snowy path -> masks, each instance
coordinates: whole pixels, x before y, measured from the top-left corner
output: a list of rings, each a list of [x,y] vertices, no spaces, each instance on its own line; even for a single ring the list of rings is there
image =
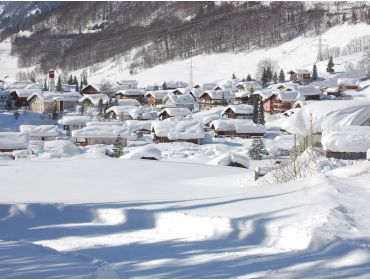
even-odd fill
[[[69,160],[4,162],[0,169],[1,182],[0,189],[0,240],[22,240],[52,248],[60,252],[71,253],[108,263],[119,277],[132,278],[218,278],[259,277],[282,278],[370,277],[370,228],[368,224],[370,213],[367,203],[370,199],[370,167],[368,162],[331,171],[326,176],[322,175],[282,185],[250,186],[241,183],[247,174],[244,169],[179,163],[117,160],[113,159],[92,160],[82,159]],[[90,172],[98,167],[102,170],[99,174]],[[54,275],[61,273],[58,267]],[[76,270],[76,277],[82,273]],[[69,177],[62,174],[74,174]],[[137,176],[141,172],[146,175]]]

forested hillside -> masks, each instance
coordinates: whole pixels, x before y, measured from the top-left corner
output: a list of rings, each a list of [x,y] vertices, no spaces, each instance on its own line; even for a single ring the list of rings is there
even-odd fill
[[[357,23],[361,22],[370,23],[370,5],[365,2],[347,3],[343,2],[219,2],[64,2],[41,14],[28,23],[23,23],[22,28],[31,31],[31,36],[14,36],[12,43],[12,54],[19,57],[18,61],[20,68],[36,65],[39,72],[44,72],[51,67],[58,67],[67,71],[79,69],[114,58],[119,62],[128,62],[132,73],[141,68],[148,68],[175,59],[182,59],[205,53],[210,53],[247,50],[270,47],[289,40],[304,34],[317,34],[334,25],[345,22]],[[2,38],[20,30],[19,26],[15,27],[10,24],[2,30]]]

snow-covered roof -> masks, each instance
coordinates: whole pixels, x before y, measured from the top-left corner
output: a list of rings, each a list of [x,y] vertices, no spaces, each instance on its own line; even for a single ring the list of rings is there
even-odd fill
[[[38,88],[34,89],[22,88],[23,89],[19,89],[11,90],[11,92],[15,92],[19,98],[20,97],[28,98],[34,94],[41,94],[42,92],[42,90]]]
[[[170,90],[170,93],[174,93],[178,91],[179,92],[182,94],[188,94],[190,91],[190,89],[186,87],[181,87],[183,88],[177,88],[173,90]]]
[[[224,109],[224,106],[216,106],[212,108],[211,108],[208,110],[204,110],[196,113],[192,115],[194,119],[196,119],[203,123],[205,125],[209,123],[214,120],[220,119],[221,118],[221,114]]]
[[[135,106],[112,106],[106,110],[106,113],[109,113],[113,112],[117,115],[119,116],[123,115],[127,115],[134,119],[136,119],[141,118],[141,117],[143,114],[143,110],[142,110]]]
[[[17,81],[19,82],[15,82],[10,84],[5,85],[5,88],[11,90],[19,89],[23,89],[28,87],[34,85],[32,82],[26,81]]]
[[[28,133],[16,132],[0,132],[0,149],[27,149],[29,144],[29,135]]]
[[[370,118],[370,101],[350,100],[325,100],[318,102],[313,102],[296,111],[295,114],[285,119],[282,123],[282,128],[293,134],[302,135],[308,135],[312,133],[321,132],[325,130],[328,130],[336,126],[362,125],[365,122]]]
[[[73,101],[77,102],[81,97],[81,95],[77,92],[47,92],[49,91],[42,92],[41,90],[41,93],[35,93],[29,96],[27,99],[29,101],[34,97],[36,97],[43,101],[44,102],[63,101]]]
[[[165,112],[171,117],[184,117],[188,116],[192,114],[190,110],[187,108],[179,108],[175,107],[177,108],[166,108],[159,112],[158,115],[159,115]]]
[[[140,102],[138,100],[134,99],[117,99],[118,105],[121,106],[140,106]]]
[[[99,125],[97,126],[87,126],[81,129],[72,131],[72,137],[75,138],[115,138],[119,135],[123,136],[127,136],[128,134],[128,130],[122,126],[108,126]]]
[[[227,99],[235,99],[235,94],[233,93],[229,90],[207,90],[202,93],[204,94],[201,94],[199,98],[200,98],[204,95],[207,94],[213,99],[220,99],[218,100]]]
[[[297,91],[286,91],[278,93],[278,97],[281,101],[286,102],[294,102],[298,100],[303,99],[303,98],[299,92]]]
[[[213,159],[208,162],[207,164],[214,165],[228,166],[233,163],[237,163],[245,167],[245,168],[249,168],[249,157],[246,155],[245,155],[238,153],[233,152],[229,153],[224,153]]]
[[[135,149],[129,153],[122,156],[119,158],[126,159],[135,159],[150,158],[154,158],[158,160],[160,160],[162,157],[161,150],[160,150],[152,145],[145,145],[147,146],[140,147]]]
[[[336,93],[340,90],[339,89],[338,87],[328,87],[330,88],[326,88],[324,92],[324,94]]]
[[[193,96],[189,94],[178,95],[172,94],[174,93],[169,93],[163,100],[164,103],[179,104],[192,104],[196,103],[196,102]]]
[[[166,137],[170,140],[178,140],[197,139],[201,139],[205,137],[205,133],[203,127],[199,121],[195,120],[185,120],[181,121],[171,120],[166,120],[164,121],[153,121],[151,130],[159,137]]]
[[[94,106],[98,106],[100,99],[102,99],[103,103],[103,104],[107,104],[109,101],[109,96],[105,94],[87,94],[80,98],[79,101],[81,103],[87,100],[91,101],[91,102]]]
[[[321,90],[318,87],[314,86],[306,85],[308,86],[299,86],[298,85],[297,90],[301,96],[306,96],[319,95],[321,94]],[[286,91],[285,93],[287,93]]]
[[[127,89],[123,90],[120,90],[115,93],[115,95],[121,94],[125,96],[144,96],[145,94],[145,90],[137,89]]]
[[[223,115],[228,109],[232,110],[235,114],[253,114],[254,108],[252,105],[246,104],[240,104],[236,105],[228,105],[222,112]]]
[[[125,123],[125,127],[127,127],[130,132],[135,132],[139,130],[146,130],[150,131],[151,129],[152,124],[152,120],[127,120]]]
[[[312,74],[312,71],[305,69],[293,69],[295,70],[291,70],[286,73],[294,72],[298,74]]]
[[[353,78],[338,78],[338,81],[337,79],[338,86],[358,86],[359,84],[359,79]]]
[[[215,128],[214,129],[217,131],[234,131],[237,133],[263,133],[266,131],[266,127],[264,125],[260,124],[255,124],[252,120],[238,119],[218,119],[220,120],[215,120],[211,122],[210,126]]]
[[[334,130],[331,130],[323,133],[321,141],[322,141],[323,149],[327,151],[338,152],[366,152],[370,147],[370,126],[341,126]]]
[[[236,85],[238,87],[242,87],[246,90],[249,91],[253,89],[254,90],[260,90],[262,89],[262,85],[256,81],[247,81],[245,82],[241,82]]]
[[[89,116],[63,116],[63,118],[59,120],[58,121],[59,124],[64,125],[82,124],[85,124],[91,121],[91,117]]]
[[[100,86],[95,84],[89,84],[85,86],[80,90],[83,91],[87,88],[89,87],[93,87],[95,90],[99,92],[99,90]]]
[[[59,133],[56,125],[20,125],[19,130],[20,128],[20,132],[24,133],[28,133],[31,136],[58,136]]]
[[[159,90],[155,91],[149,91],[144,95],[147,97],[151,96],[157,100],[161,100],[165,98],[170,91],[168,90]]]

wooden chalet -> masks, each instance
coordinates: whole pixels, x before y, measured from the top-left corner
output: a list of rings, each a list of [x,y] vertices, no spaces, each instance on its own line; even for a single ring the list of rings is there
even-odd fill
[[[98,87],[94,87],[94,86],[90,84],[88,85],[87,85],[83,88],[82,88],[80,92],[82,93],[80,94],[87,95],[98,94],[101,92],[96,88]]]

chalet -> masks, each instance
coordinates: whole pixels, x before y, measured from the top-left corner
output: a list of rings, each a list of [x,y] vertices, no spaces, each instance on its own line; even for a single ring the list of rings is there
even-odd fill
[[[0,132],[0,152],[11,152],[15,150],[20,150],[27,149],[29,145],[29,135],[28,133],[16,132]]]
[[[253,120],[254,116],[254,107],[251,105],[243,104],[239,104],[241,105],[229,105],[221,112],[222,118],[231,119],[249,119]]]
[[[151,134],[151,130],[152,120],[127,120],[124,126],[128,129],[130,134],[134,133],[135,134],[139,137],[142,137],[140,136]]]
[[[120,135],[123,139],[123,143],[126,148],[127,144],[127,138],[128,134],[127,132],[127,128],[124,128],[122,124],[112,124],[108,122],[101,125],[96,124],[88,125],[81,129],[72,131],[72,137],[75,144],[81,146],[100,144],[110,145],[114,144],[116,138]]]
[[[138,83],[138,81],[134,80],[123,80],[117,83],[122,87],[120,88],[124,90],[129,89],[137,89]]]
[[[243,154],[231,152],[232,153],[224,153],[206,163],[212,165],[224,166],[228,166],[244,168],[249,168],[249,160],[248,156]]]
[[[283,113],[292,108],[292,107],[296,101],[300,99],[299,94],[297,91],[288,91],[282,92],[278,90],[274,90],[271,95],[263,100],[264,104],[264,111],[272,115],[275,114],[279,113]]]
[[[98,94],[101,92],[99,91],[97,86],[94,86],[90,84],[88,85],[87,85],[80,90],[81,94],[86,95],[91,95]]]
[[[190,90],[189,88],[177,88],[174,90],[170,90],[170,94],[171,93],[174,95],[182,95],[187,94],[191,91]]]
[[[163,103],[163,99],[166,97],[169,92],[170,91],[164,90],[159,90],[157,91],[148,91],[145,95],[145,96],[147,99],[148,104],[155,106]]]
[[[308,70],[304,69],[294,69],[296,70],[291,70],[288,72],[287,72],[290,76],[290,80],[296,82],[303,84],[306,84],[311,82],[311,78],[312,72]]]
[[[321,91],[318,87],[312,86],[298,86],[297,89],[298,92],[300,97],[301,98],[305,100],[320,100],[321,95]]]
[[[145,92],[144,90],[136,89],[128,89],[126,90],[121,90],[115,93],[115,98],[118,99],[135,99],[138,101],[142,104],[144,103],[144,98]]]
[[[9,91],[10,97],[12,101],[11,103],[13,109],[18,108],[24,107],[28,107],[29,106],[29,102],[28,99],[31,95],[36,94],[42,94],[42,90],[37,88],[21,88],[23,89],[19,89],[11,90]]]
[[[340,89],[338,88],[340,87],[330,87],[326,88],[323,94],[329,96],[341,97],[342,95],[342,93]]]
[[[190,142],[196,144],[200,144],[201,139],[205,138],[205,133],[203,127],[199,121],[193,120],[185,120],[181,121],[171,120],[167,120],[165,121],[153,121],[151,130],[153,137],[153,141],[156,143],[182,142]]]
[[[203,92],[203,90],[201,89],[193,88],[193,89],[189,91],[189,93],[192,97],[193,95],[194,100],[198,101],[198,100],[200,96]]]
[[[192,115],[191,111],[187,108],[166,108],[164,109],[158,113],[158,118],[159,120],[163,120],[174,117],[180,117],[184,118]]]
[[[209,90],[205,90],[199,97],[199,101],[198,101],[200,109],[202,110],[207,109],[209,109],[215,106],[224,106],[229,104],[233,104],[235,100],[235,93],[234,95],[231,91],[217,90],[219,91]]]
[[[325,100],[318,102],[314,101],[306,105],[297,111],[283,122],[281,127],[288,132],[296,135],[297,137],[298,148],[301,150],[305,150],[308,146],[321,147],[321,137],[324,132],[333,130],[334,127],[349,126],[370,126],[370,104],[368,101],[356,100]]]
[[[214,130],[216,137],[237,137],[244,138],[259,137],[263,137],[266,129],[264,125],[260,124],[255,124],[252,120],[236,119],[222,119],[218,120],[215,120],[210,123],[210,128]]]
[[[79,103],[80,103],[87,107],[97,107],[99,106],[99,102],[102,102],[102,104],[107,105],[109,102],[109,96],[105,94],[88,94],[79,99]]]
[[[178,108],[187,108],[192,111],[197,106],[195,106],[197,102],[196,101],[192,95],[188,94],[180,95],[176,95],[172,93],[169,93],[163,100],[163,104],[168,105],[174,105]]]
[[[247,104],[251,95],[251,94],[248,93],[243,91],[239,91],[234,93],[235,97],[235,101],[234,104]]]
[[[58,124],[62,125],[64,130],[65,130],[67,135],[71,135],[71,132],[74,130],[80,129],[87,126],[85,124],[91,121],[91,117],[89,116],[63,116],[63,118],[59,120],[58,119]]]
[[[366,159],[366,154],[370,147],[370,126],[342,126],[335,129],[323,132],[321,140],[323,149],[325,154],[327,158],[333,158],[349,160]]]
[[[204,125],[206,130],[209,130],[210,123],[214,120],[216,120],[221,119],[221,115],[225,108],[224,106],[216,106],[218,107],[214,107],[208,110],[204,110],[196,113],[192,115],[193,119],[197,119],[199,121]]]
[[[161,150],[160,150],[153,146],[155,145],[145,145],[147,146],[140,147],[135,149],[131,152],[120,157],[120,158],[125,159],[138,159],[155,160],[159,160],[163,157],[162,156]]]
[[[106,110],[106,112],[112,120],[113,119],[122,121],[125,120],[135,120],[142,119],[144,111],[135,106],[112,106]]]
[[[21,133],[28,133],[29,135],[29,140],[38,141],[49,141],[56,140],[56,137],[60,134],[56,125],[20,125],[19,129]]]
[[[43,92],[40,94],[33,94],[27,98],[29,105],[31,111],[41,113],[58,113],[66,111],[75,111],[76,107],[81,96],[78,92],[70,92],[66,93],[54,92]]]
[[[353,78],[339,78],[337,82],[338,86],[343,89],[346,90],[357,90],[359,86],[359,79]]]

